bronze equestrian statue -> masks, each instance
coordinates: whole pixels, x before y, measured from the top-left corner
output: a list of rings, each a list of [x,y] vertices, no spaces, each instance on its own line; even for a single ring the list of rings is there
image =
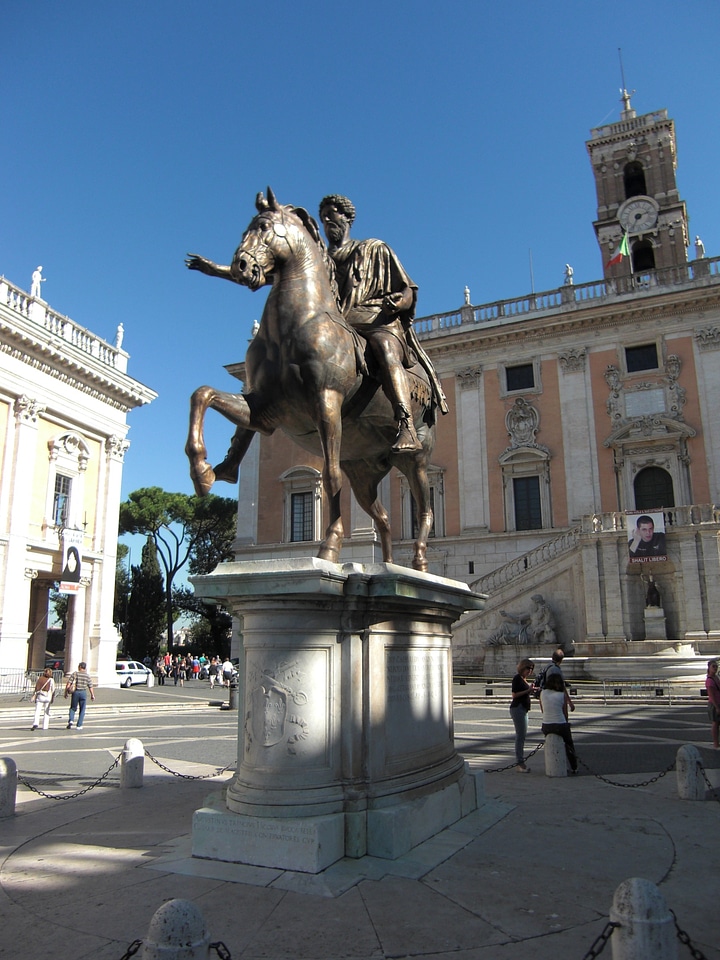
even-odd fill
[[[339,501],[344,472],[360,505],[376,522],[385,562],[393,562],[389,517],[377,496],[378,485],[394,465],[406,476],[417,508],[418,530],[412,567],[427,571],[426,543],[432,522],[427,470],[434,444],[436,408],[448,409],[431,365],[412,334],[400,345],[400,330],[408,331],[414,305],[412,282],[409,305],[404,289],[382,296],[369,326],[395,325],[394,332],[381,332],[378,339],[399,344],[386,366],[365,330],[354,330],[342,313],[336,274],[347,294],[347,276],[338,270],[319,234],[317,222],[302,208],[279,204],[269,187],[266,196],[257,194],[257,214],[246,231],[229,267],[189,254],[187,267],[256,289],[272,284],[257,333],[249,345],[246,357],[246,393],[233,395],[204,385],[192,394],[187,453],[196,493],[206,495],[216,478],[236,482],[238,466],[255,433],[272,434],[278,427],[305,449],[324,459],[323,482],[329,506],[329,521],[318,557],[338,563],[344,534]],[[204,413],[211,406],[238,426],[227,457],[215,470],[207,461],[203,433]],[[332,253],[334,248],[329,212],[323,207]],[[407,388],[393,389],[399,382],[398,362]]]

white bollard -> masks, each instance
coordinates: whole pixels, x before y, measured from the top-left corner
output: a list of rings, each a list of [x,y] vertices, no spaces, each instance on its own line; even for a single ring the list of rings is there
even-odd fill
[[[701,772],[702,762],[700,754],[695,746],[686,744],[679,748],[676,757],[676,778],[679,798],[689,800],[705,800],[706,788]]]
[[[17,790],[17,768],[14,760],[9,757],[0,758],[0,819],[15,815],[15,810]]]
[[[125,744],[121,755],[120,783],[121,789],[142,787],[144,771],[144,745],[138,738],[130,738]]]
[[[163,904],[155,913],[152,919],[140,954],[141,960],[207,960],[210,955],[209,947],[210,939],[202,912],[193,902],[180,899],[173,899]]]
[[[545,756],[545,773],[547,777],[567,777],[567,757],[564,740],[559,735],[550,733],[545,736],[544,754]]]
[[[632,878],[625,881],[616,889],[609,917],[612,922],[620,924],[614,929],[610,939],[613,960],[678,960],[677,939],[674,921],[665,901],[656,885],[642,878]]]

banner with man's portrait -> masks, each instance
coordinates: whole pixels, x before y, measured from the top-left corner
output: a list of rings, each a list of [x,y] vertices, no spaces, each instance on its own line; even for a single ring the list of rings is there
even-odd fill
[[[84,532],[80,530],[75,530],[68,528],[64,528],[62,533],[63,551],[61,580],[58,589],[59,593],[73,594],[79,592],[81,569],[81,554]]]
[[[629,558],[631,563],[642,563],[667,560],[666,536],[664,516],[662,512],[649,512],[627,514],[627,521]]]

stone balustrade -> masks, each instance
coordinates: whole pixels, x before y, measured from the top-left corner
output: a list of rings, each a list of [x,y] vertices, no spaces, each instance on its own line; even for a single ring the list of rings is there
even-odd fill
[[[467,306],[455,311],[417,318],[414,327],[420,339],[443,336],[451,331],[482,323],[505,323],[543,313],[573,311],[588,304],[660,292],[667,288],[704,286],[720,282],[720,258],[704,258],[681,265],[614,278],[599,280],[584,284],[565,285],[556,289],[476,306]]]
[[[530,570],[573,550],[579,542],[582,528],[578,525],[546,541],[527,553],[517,557],[495,570],[470,584],[471,588],[476,592],[483,594],[495,592],[504,585],[524,575]]]
[[[127,372],[127,352],[113,346],[67,317],[54,312],[44,301],[33,297],[0,276],[0,307],[7,306],[11,311],[40,326],[50,334],[64,341],[80,351],[121,372]]]

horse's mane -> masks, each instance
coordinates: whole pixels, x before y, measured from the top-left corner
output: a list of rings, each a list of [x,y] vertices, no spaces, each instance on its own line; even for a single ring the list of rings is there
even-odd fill
[[[322,238],[318,237],[317,243],[319,245],[323,260],[328,272],[328,276],[332,293],[339,310],[341,309],[339,289],[337,283],[337,274],[335,262],[329,253],[326,245]]]
[[[296,207],[291,210],[300,220],[311,239],[319,248],[323,262],[327,271],[329,283],[333,297],[339,311],[341,312],[339,289],[337,283],[337,275],[335,262],[329,253],[326,245],[320,234],[319,226],[313,217],[303,208]]]

